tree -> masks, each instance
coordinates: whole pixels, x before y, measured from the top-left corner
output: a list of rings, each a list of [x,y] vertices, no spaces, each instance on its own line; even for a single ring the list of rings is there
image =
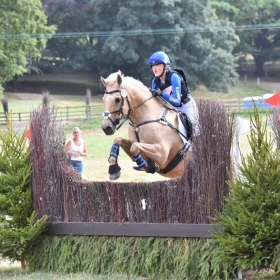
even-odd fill
[[[45,229],[45,223],[48,218],[45,214],[41,219],[37,219],[37,214],[33,211],[31,185],[31,165],[29,152],[27,151],[25,133],[15,132],[12,126],[11,118],[8,116],[7,130],[1,130],[0,133],[0,215],[0,253],[2,258],[6,258],[12,261],[20,261],[23,269],[25,269],[25,258],[26,254],[36,239]]]
[[[48,41],[47,46],[49,53],[46,57],[47,59],[38,62],[38,67],[48,69],[45,67],[52,68],[51,71],[63,71],[68,72],[80,70],[80,71],[87,70],[96,70],[92,61],[92,59],[95,55],[95,50],[93,46],[93,38],[87,35],[87,33],[93,30],[94,15],[95,11],[93,5],[94,0],[42,0],[43,6],[48,16],[48,25],[57,25],[57,35]],[[53,61],[47,58],[47,56],[55,60],[55,67],[52,66]],[[81,34],[80,36],[76,34]]]
[[[151,0],[149,3],[141,1],[118,1],[118,10],[110,8],[109,1],[96,0],[95,5],[100,11],[96,16],[95,27],[102,28],[110,28],[116,31],[122,31],[139,30],[139,34],[128,36],[124,34],[119,34],[113,37],[100,38],[96,46],[100,53],[96,65],[98,65],[102,74],[109,69],[114,71],[121,67],[126,74],[137,76],[148,83],[151,78],[151,73],[147,64],[147,60],[152,53],[158,50],[163,50],[170,56],[172,66],[182,68],[186,71],[188,82],[193,87],[202,84],[206,85],[209,89],[219,91],[226,91],[228,85],[237,83],[237,76],[235,69],[234,59],[231,52],[238,40],[231,28],[225,32],[218,32],[210,27],[221,24],[211,8],[209,1],[203,1],[203,3],[191,1],[181,1],[171,0],[167,1]],[[112,21],[108,24],[105,14],[111,14]],[[146,35],[140,33],[149,31],[151,32]],[[104,60],[105,55],[108,59]]]
[[[14,76],[21,75],[27,71],[26,68],[30,59],[39,59],[41,55],[41,50],[45,47],[47,39],[54,33],[54,27],[47,27],[47,17],[41,9],[41,0],[17,0],[13,1],[7,0],[1,0],[0,5],[0,65],[1,63],[0,72],[0,97],[3,92],[3,84],[8,81],[12,80]]]
[[[224,212],[217,214],[217,222],[224,228],[224,232],[213,232],[217,242],[216,261],[224,265],[232,268],[255,269],[269,268],[273,263],[273,257],[276,245],[279,245],[280,235],[280,221],[279,217],[280,207],[280,156],[279,151],[274,145],[274,143],[267,131],[267,125],[262,123],[262,120],[256,109],[251,117],[251,128],[249,141],[252,153],[242,158],[242,166],[240,166],[240,176],[235,180],[229,181],[230,191],[230,195],[225,199],[224,208]]]
[[[235,71],[235,61],[231,53],[238,40],[232,28],[222,31],[217,31],[214,27],[231,23],[225,20],[219,20],[210,5],[210,1],[206,0],[198,3],[194,1],[162,0],[141,1],[133,0],[97,0],[93,1],[85,0],[82,5],[78,0],[71,0],[71,9],[68,1],[59,1],[61,9],[51,10],[51,5],[48,4],[51,23],[59,25],[59,32],[81,32],[78,38],[53,38],[48,45],[52,53],[56,54],[68,63],[75,61],[77,66],[81,68],[79,62],[83,59],[88,66],[91,62],[91,69],[96,69],[100,74],[105,76],[120,69],[126,75],[140,78],[144,83],[149,84],[152,74],[147,63],[149,56],[154,52],[160,50],[167,52],[171,59],[172,67],[182,67],[187,75],[189,84],[194,87],[200,84],[206,85],[209,89],[217,91],[226,91],[228,86],[237,83],[238,77]],[[44,0],[46,5],[54,0]],[[52,13],[59,14],[59,16],[51,16]],[[83,10],[82,22],[80,9]],[[73,26],[75,21],[76,27]]]
[[[230,0],[226,0],[222,2],[213,1],[213,6],[215,6],[218,11],[219,15],[224,17],[227,16],[230,20],[234,21],[237,26],[243,26],[243,28],[237,32],[240,38],[240,44],[238,44],[234,50],[235,55],[244,59],[248,54],[253,57],[255,65],[255,70],[254,72],[256,76],[261,77],[265,76],[264,66],[265,62],[280,59],[279,49],[280,43],[280,32],[279,28],[273,28],[274,23],[279,25],[280,21],[279,17],[280,15],[280,0],[260,0],[250,1],[242,0],[238,1]],[[268,28],[271,24],[272,28]],[[228,3],[231,7],[227,5]]]

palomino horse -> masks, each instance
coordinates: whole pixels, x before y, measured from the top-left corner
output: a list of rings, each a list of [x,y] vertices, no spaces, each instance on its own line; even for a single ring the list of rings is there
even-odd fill
[[[105,111],[103,115],[102,129],[106,135],[113,135],[117,129],[121,127],[126,120],[130,121],[128,128],[128,140],[117,136],[112,146],[109,158],[109,176],[112,181],[119,178],[121,169],[118,164],[119,147],[121,147],[130,158],[137,163],[136,170],[152,173],[156,172],[165,177],[174,178],[182,175],[185,169],[185,166],[189,161],[191,154],[190,148],[191,142],[187,137],[183,137],[179,126],[178,114],[175,109],[159,97],[154,97],[146,86],[141,82],[131,77],[126,77],[119,71],[110,75],[105,79],[101,76],[101,80],[106,89],[103,98],[105,105]]]

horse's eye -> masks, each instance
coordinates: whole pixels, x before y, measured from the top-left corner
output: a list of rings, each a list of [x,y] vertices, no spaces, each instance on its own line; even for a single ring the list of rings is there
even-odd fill
[[[116,98],[115,101],[116,105],[117,104],[121,102],[121,98]]]

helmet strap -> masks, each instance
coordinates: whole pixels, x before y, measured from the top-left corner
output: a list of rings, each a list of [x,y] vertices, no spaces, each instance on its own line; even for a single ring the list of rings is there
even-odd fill
[[[166,70],[165,66],[160,76],[158,77],[161,78],[163,76]],[[163,65],[166,66],[166,64]]]

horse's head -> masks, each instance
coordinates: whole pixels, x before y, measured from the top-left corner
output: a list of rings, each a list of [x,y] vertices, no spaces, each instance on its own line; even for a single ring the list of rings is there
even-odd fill
[[[111,74],[105,79],[101,76],[101,80],[106,89],[103,98],[105,105],[105,110],[103,116],[102,128],[106,135],[110,135],[114,134],[116,129],[120,128],[124,121],[128,119],[133,123],[139,123],[140,119],[146,118],[146,114],[150,114],[153,107],[152,102],[146,102],[152,99],[154,103],[155,101],[151,93],[147,87],[141,82],[131,77],[124,77],[120,71]],[[122,118],[123,121],[120,125],[119,123]],[[137,109],[141,107],[141,110]]]
[[[103,114],[103,121],[101,126],[103,130],[106,135],[111,135],[115,133],[116,127],[119,123],[120,120],[123,116],[123,112],[122,112],[124,100],[122,95],[121,95],[122,73],[119,71],[110,75],[105,79],[101,76],[101,81],[106,88],[105,93],[103,97],[103,100],[105,104],[105,110]]]

